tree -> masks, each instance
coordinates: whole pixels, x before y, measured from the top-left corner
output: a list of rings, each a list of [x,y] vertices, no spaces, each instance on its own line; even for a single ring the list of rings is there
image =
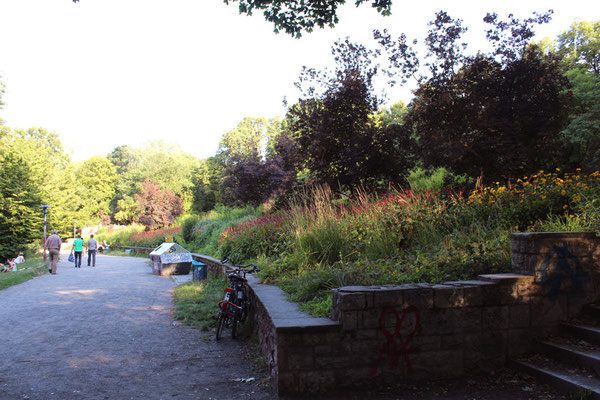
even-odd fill
[[[261,10],[266,20],[273,23],[275,32],[283,31],[288,34],[297,38],[301,37],[303,31],[312,32],[315,26],[322,28],[326,26],[333,27],[340,21],[337,15],[337,8],[345,3],[345,0],[328,0],[316,1],[294,0],[223,0],[227,4],[239,1],[239,12],[251,15],[254,10]],[[392,0],[374,0],[371,4],[377,11],[383,15],[390,15]],[[356,0],[354,5],[358,6],[367,0]]]
[[[221,186],[223,201],[226,205],[232,206],[249,204],[253,206],[257,206],[269,199],[276,190],[281,187],[286,179],[286,172],[279,166],[276,158],[271,158],[264,161],[256,154],[243,157],[238,157],[229,164],[224,173],[224,177]]]
[[[128,197],[132,197],[141,191],[143,181],[150,180],[159,184],[161,188],[170,190],[180,197],[185,210],[189,210],[193,201],[193,175],[199,164],[198,160],[193,156],[183,151],[177,146],[169,144],[163,141],[155,141],[142,148],[130,149],[125,146],[115,149],[108,157],[121,166],[121,173],[115,197],[111,203],[111,207],[113,214],[117,212],[117,201]]]
[[[135,199],[129,196],[125,196],[124,198],[117,200],[117,205],[116,212],[113,218],[116,222],[123,224],[130,224],[137,221],[139,213],[138,205]]]
[[[146,226],[146,230],[151,230],[168,226],[174,222],[176,217],[183,213],[183,209],[180,198],[170,190],[162,190],[159,184],[146,179],[142,185],[141,193],[135,195],[136,200],[140,211],[139,218],[139,222]]]
[[[578,66],[588,71],[600,76],[600,21],[590,22],[592,21],[576,21],[571,25],[571,29],[560,34],[558,38],[558,51],[568,64],[570,70]]]
[[[213,209],[218,202],[222,199],[220,188],[223,174],[223,165],[219,163],[216,157],[211,157],[207,159],[200,160],[200,164],[194,173],[193,180],[194,184],[193,191],[193,197],[192,210],[198,213],[206,212]]]
[[[592,172],[600,169],[600,75],[576,67],[566,73],[572,85],[572,89],[568,93],[570,100],[569,125],[561,132],[561,136],[569,155],[569,167],[573,169],[579,167],[586,171]]]
[[[363,46],[352,43],[347,40],[335,42],[332,52],[336,59],[336,69],[332,71],[317,71],[305,68],[298,84],[306,98],[289,108],[287,115],[289,136],[295,143],[295,150],[300,160],[299,170],[307,169],[313,181],[336,187],[348,188],[359,185],[372,187],[402,180],[402,174],[408,167],[407,151],[410,147],[409,133],[399,125],[386,127],[375,117],[380,102],[373,89],[373,80],[379,68],[373,61],[374,53]],[[323,94],[314,94],[320,92],[319,87],[324,89]]]
[[[95,224],[105,215],[109,215],[109,204],[113,197],[115,192],[115,186],[117,178],[116,168],[107,158],[95,156],[82,163],[76,171],[76,187],[78,196],[80,203],[80,207],[77,211],[77,215],[76,219],[83,224]]]
[[[22,251],[25,245],[40,237],[42,224],[40,208],[41,200],[39,191],[33,182],[29,166],[13,152],[4,150],[0,152],[0,168],[2,172],[0,176],[0,259],[16,257],[18,251]]]
[[[408,129],[416,135],[418,146],[418,156],[424,161],[425,167],[445,167],[456,173],[482,177],[488,180],[525,174],[533,170],[548,167],[560,160],[562,154],[557,134],[564,127],[565,113],[563,92],[568,83],[561,70],[558,57],[550,54],[544,54],[535,46],[526,46],[533,35],[532,24],[548,22],[550,12],[521,21],[510,15],[508,22],[500,21],[495,14],[488,14],[484,20],[493,26],[486,33],[494,48],[492,53],[469,56],[460,51],[461,35],[466,31],[459,20],[453,19],[441,11],[431,25],[432,29],[426,39],[428,75],[419,76],[419,84],[405,120]],[[375,34],[389,55],[390,63],[403,78],[420,74],[416,53],[407,47],[405,37],[401,37],[393,47],[387,34]]]
[[[30,172],[29,179],[40,195],[41,201],[50,205],[52,210],[48,213],[48,225],[62,232],[69,232],[72,227],[75,210],[78,208],[75,196],[75,183],[71,175],[72,171],[70,158],[64,152],[62,145],[56,133],[50,133],[46,129],[38,127],[25,130],[13,130],[6,126],[0,126],[0,135],[2,139],[2,151],[18,154],[20,159],[28,166]]]

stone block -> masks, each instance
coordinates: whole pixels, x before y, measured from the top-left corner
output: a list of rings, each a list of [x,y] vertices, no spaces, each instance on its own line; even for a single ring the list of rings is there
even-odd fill
[[[287,365],[290,370],[302,370],[311,369],[315,367],[314,347],[304,346],[306,347],[296,347],[292,349],[288,349],[287,360]]]
[[[358,340],[365,339],[376,340],[378,337],[378,333],[379,329],[360,329],[356,331],[355,338]]]
[[[465,336],[464,334],[460,334],[452,334],[440,336],[441,341],[440,345],[442,349],[446,350],[463,348],[464,344]],[[422,351],[426,351],[425,349]]]
[[[419,334],[426,336],[433,336],[449,334],[454,332],[455,327],[455,323],[454,319],[455,313],[453,309],[435,309],[431,310],[425,310],[420,313],[420,325]]]
[[[378,309],[367,309],[359,313],[359,325],[360,329],[364,329],[375,328],[379,327],[379,322],[382,310]]]
[[[315,358],[317,358],[324,355],[330,355],[334,352],[334,348],[335,347],[330,344],[319,344],[314,347],[314,352]]]
[[[416,335],[412,337],[408,347],[414,348],[418,351],[422,352],[426,352],[438,350],[442,348],[442,344],[443,336],[430,336]]]
[[[386,307],[393,307],[402,306],[403,302],[402,290],[398,287],[392,287],[388,288],[384,288],[380,290],[371,293],[372,297],[372,301],[373,307],[377,308]]]
[[[482,328],[484,332],[486,331],[495,330],[508,329],[509,325],[509,319],[508,306],[487,306],[483,307],[482,314]]]
[[[482,329],[482,312],[483,308],[479,307],[464,307],[466,308],[455,309],[455,314],[454,318],[455,322],[456,333],[462,333],[460,334],[480,332]]]
[[[434,308],[441,308],[462,307],[464,304],[464,291],[462,287],[458,287],[449,285],[433,285],[434,297]]]
[[[480,307],[483,303],[483,296],[482,294],[483,290],[482,286],[479,285],[475,286],[463,286],[464,294],[464,305],[471,307]]]
[[[421,311],[433,308],[434,300],[434,292],[432,288],[433,285],[422,284],[416,284],[402,290],[404,303],[407,307],[409,305],[417,307]]]
[[[566,296],[559,298],[553,301],[547,298],[539,297],[539,301],[531,304],[531,326],[537,329],[544,326],[550,325],[554,325],[559,321],[568,320],[568,304]]]
[[[530,304],[520,304],[518,305],[514,305],[508,306],[509,314],[508,318],[509,320],[509,328],[528,328],[531,326],[530,315]]]
[[[298,393],[299,389],[298,385],[297,376],[295,372],[279,372],[276,377],[276,388],[279,395],[283,395],[293,393]]]
[[[407,373],[409,377],[417,379],[448,378],[461,376],[463,373],[463,359],[462,350],[438,350],[440,351],[424,352],[418,353],[413,355],[409,355],[409,363],[410,367],[407,367]]]
[[[366,305],[366,299],[364,293],[341,293],[340,297],[339,302],[342,311],[361,310],[365,309]]]
[[[345,311],[342,315],[342,319],[341,321],[343,330],[353,330],[357,329],[358,325],[358,311]]]
[[[335,388],[335,375],[334,371],[322,370],[317,371],[305,371],[299,372],[297,377],[298,385],[298,391],[301,393],[314,393],[330,391]]]

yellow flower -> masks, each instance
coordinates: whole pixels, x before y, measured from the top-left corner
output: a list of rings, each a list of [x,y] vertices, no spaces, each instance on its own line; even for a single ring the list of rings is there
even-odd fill
[[[563,207],[563,209],[567,209],[568,207],[569,206],[565,204]]]
[[[548,197],[546,195],[542,195],[541,197],[542,199],[546,199]]]
[[[571,215],[568,216],[571,218],[573,218],[575,216],[571,214]]]
[[[564,191],[563,189],[561,192],[561,195],[565,195],[566,193],[565,189]]]
[[[556,171],[560,171],[560,168],[556,168]]]

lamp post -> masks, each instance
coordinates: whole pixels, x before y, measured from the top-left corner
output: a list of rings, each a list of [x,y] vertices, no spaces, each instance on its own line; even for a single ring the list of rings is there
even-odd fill
[[[48,204],[44,203],[39,207],[43,209],[44,215],[44,234],[43,243],[44,247],[43,252],[43,257],[44,263],[47,259],[46,252],[46,243],[47,223],[47,211],[50,206]]]

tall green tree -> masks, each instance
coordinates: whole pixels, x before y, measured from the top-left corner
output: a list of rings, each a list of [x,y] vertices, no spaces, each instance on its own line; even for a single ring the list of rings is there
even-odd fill
[[[14,130],[5,126],[0,126],[3,145],[7,152],[18,154],[20,158],[29,167],[31,184],[37,189],[42,202],[49,204],[51,207],[48,214],[48,225],[62,232],[69,232],[72,225],[73,215],[76,209],[75,202],[66,200],[75,192],[75,186],[65,187],[65,182],[69,182],[69,170],[71,163],[70,158],[64,152],[63,147],[56,133],[51,133],[43,128],[32,128],[25,130]]]
[[[580,67],[587,71],[591,72],[600,77],[600,20],[596,21],[577,21],[572,24],[570,29],[560,34],[558,38],[558,52],[564,59],[567,63],[569,69]]]
[[[41,200],[40,192],[33,182],[31,169],[27,163],[14,152],[0,145],[0,191],[0,257],[2,261],[16,256],[18,251],[22,251],[24,246],[41,237],[42,223],[40,208]]]
[[[95,224],[99,222],[109,222],[104,218],[110,214],[109,208],[109,204],[115,193],[115,185],[117,178],[116,168],[107,158],[95,156],[80,164],[76,171],[76,190],[79,200],[79,208],[77,211],[77,220],[84,224]]]

